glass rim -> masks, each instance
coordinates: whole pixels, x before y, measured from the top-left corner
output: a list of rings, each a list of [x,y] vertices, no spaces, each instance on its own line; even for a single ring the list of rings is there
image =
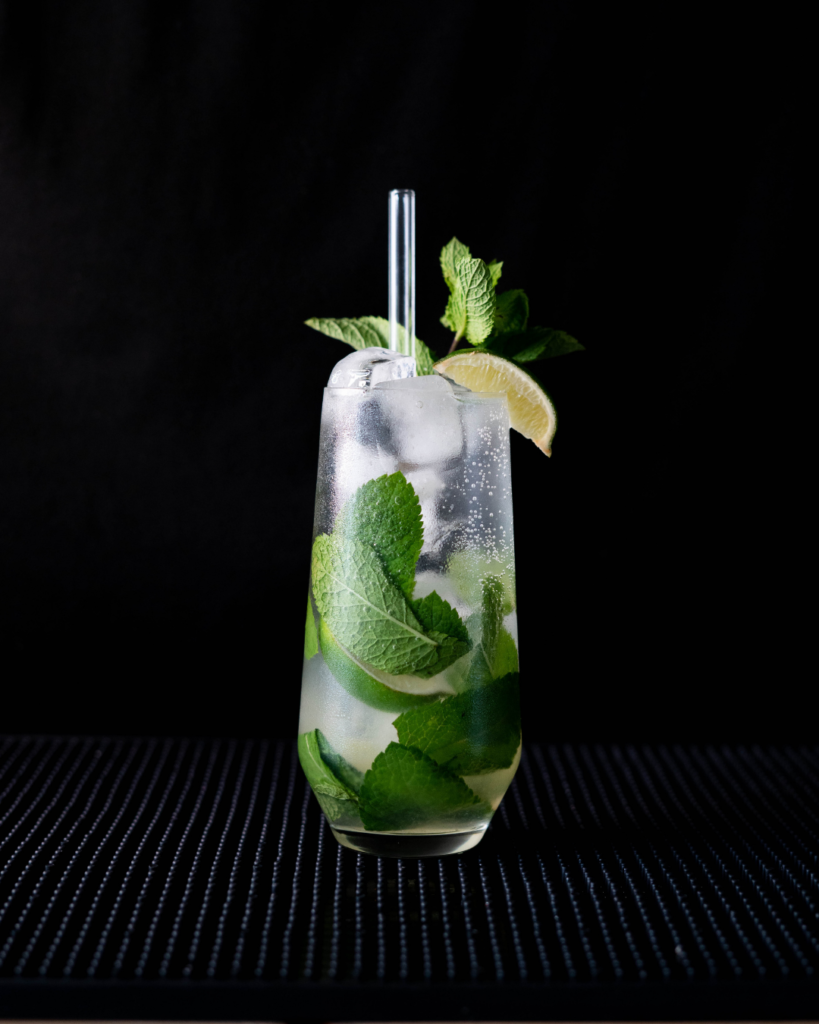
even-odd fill
[[[412,389],[393,388],[389,389],[379,389],[373,388],[325,386],[323,391],[347,395],[370,395],[376,392],[380,394],[393,392],[401,394],[414,393],[418,395],[431,393],[429,392],[416,392]],[[472,399],[485,400],[503,400],[508,401],[508,395],[506,391],[496,392],[478,392],[468,391],[460,393],[454,392],[452,397],[461,401],[468,401]],[[434,394],[444,394],[441,392],[430,392]]]

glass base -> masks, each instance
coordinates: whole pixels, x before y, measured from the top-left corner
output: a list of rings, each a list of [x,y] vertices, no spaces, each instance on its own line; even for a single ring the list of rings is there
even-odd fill
[[[421,834],[364,832],[336,828],[331,826],[332,833],[341,845],[358,852],[389,858],[414,858],[437,857],[464,852],[476,846],[485,834],[485,829],[466,832],[457,832]]]

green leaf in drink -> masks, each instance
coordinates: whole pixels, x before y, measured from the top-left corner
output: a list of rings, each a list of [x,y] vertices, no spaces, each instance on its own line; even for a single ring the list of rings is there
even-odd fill
[[[360,813],[365,829],[375,831],[398,831],[432,823],[441,828],[454,828],[491,815],[491,808],[474,793],[462,780],[419,750],[392,742],[374,760],[371,769],[365,773],[360,792]]]
[[[519,675],[515,672],[501,678],[428,706],[405,712],[394,723],[401,744],[418,749],[458,776],[488,773],[511,765],[520,742]]]
[[[364,774],[347,761],[344,757],[333,748],[319,729],[315,730],[319,749],[322,760],[334,775],[348,791],[357,797],[359,793]]]
[[[321,651],[327,666],[334,677],[347,692],[367,705],[381,711],[398,713],[440,699],[440,694],[436,692],[417,692],[424,684],[416,677],[400,677],[379,671],[342,647],[333,636],[325,621],[321,620],[319,628]]]
[[[426,636],[403,594],[392,584],[374,548],[348,536],[339,544],[334,536],[319,535],[314,542],[312,564],[313,594],[320,614],[337,640],[346,648],[375,667],[394,674],[411,672],[435,662],[438,644]]]
[[[336,821],[345,815],[358,815],[358,794],[364,775],[332,748],[319,729],[298,735],[298,753],[300,762],[310,785],[329,820]]]
[[[346,537],[340,545],[333,536],[319,535],[314,543],[312,565],[313,594],[320,614],[339,643],[356,656],[376,668],[394,675],[410,674],[429,679],[470,648],[469,642],[443,635],[428,636],[402,592],[395,587],[388,577],[375,550],[360,541]]]
[[[437,663],[437,672],[442,671],[468,652],[472,645],[468,630],[455,609],[434,591],[424,598],[411,602],[411,606],[427,635],[440,644],[439,659]]]
[[[318,637],[314,615],[309,596],[307,602],[307,612],[305,629],[304,652],[305,660],[309,660],[317,654],[319,650]]]
[[[338,517],[335,528],[335,534],[354,537],[375,549],[390,580],[410,599],[413,593],[415,568],[423,542],[423,530],[420,502],[413,487],[402,473],[397,472],[370,480],[358,489],[345,505]]]
[[[314,542],[312,568],[313,594],[317,608],[335,642],[356,660],[391,675],[413,675],[427,679],[438,674],[471,649],[469,634],[456,611],[435,593],[414,603],[406,599],[414,587],[414,567],[424,539],[418,496],[401,472],[371,480],[356,492],[341,512],[333,535],[319,535]]]
[[[466,625],[473,642],[473,655],[466,674],[453,680],[453,687],[458,692],[482,685],[509,673],[518,671],[518,660],[517,649],[513,638],[503,625],[505,610],[505,595],[502,578],[490,575],[483,578],[480,609],[468,618]]]

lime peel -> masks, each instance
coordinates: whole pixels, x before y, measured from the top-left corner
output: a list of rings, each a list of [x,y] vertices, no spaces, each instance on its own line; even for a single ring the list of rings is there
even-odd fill
[[[526,371],[512,361],[489,352],[472,350],[454,353],[435,363],[434,369],[475,392],[505,392],[508,400],[511,427],[534,442],[547,456],[551,456],[551,444],[557,425],[557,418],[553,403],[540,384]]]

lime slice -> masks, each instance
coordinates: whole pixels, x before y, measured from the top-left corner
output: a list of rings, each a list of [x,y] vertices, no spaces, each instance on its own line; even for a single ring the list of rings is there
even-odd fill
[[[435,363],[435,369],[458,383],[476,392],[506,392],[508,401],[511,427],[534,442],[547,456],[551,456],[551,442],[556,429],[557,421],[555,409],[549,397],[535,379],[518,365],[504,358],[487,352],[473,351],[455,352]]]
[[[442,687],[440,680],[419,678],[414,676],[392,676],[360,661],[338,643],[322,618],[319,627],[319,637],[321,652],[330,671],[343,688],[354,697],[371,707],[388,712],[402,712],[437,700],[454,692],[449,686]]]

